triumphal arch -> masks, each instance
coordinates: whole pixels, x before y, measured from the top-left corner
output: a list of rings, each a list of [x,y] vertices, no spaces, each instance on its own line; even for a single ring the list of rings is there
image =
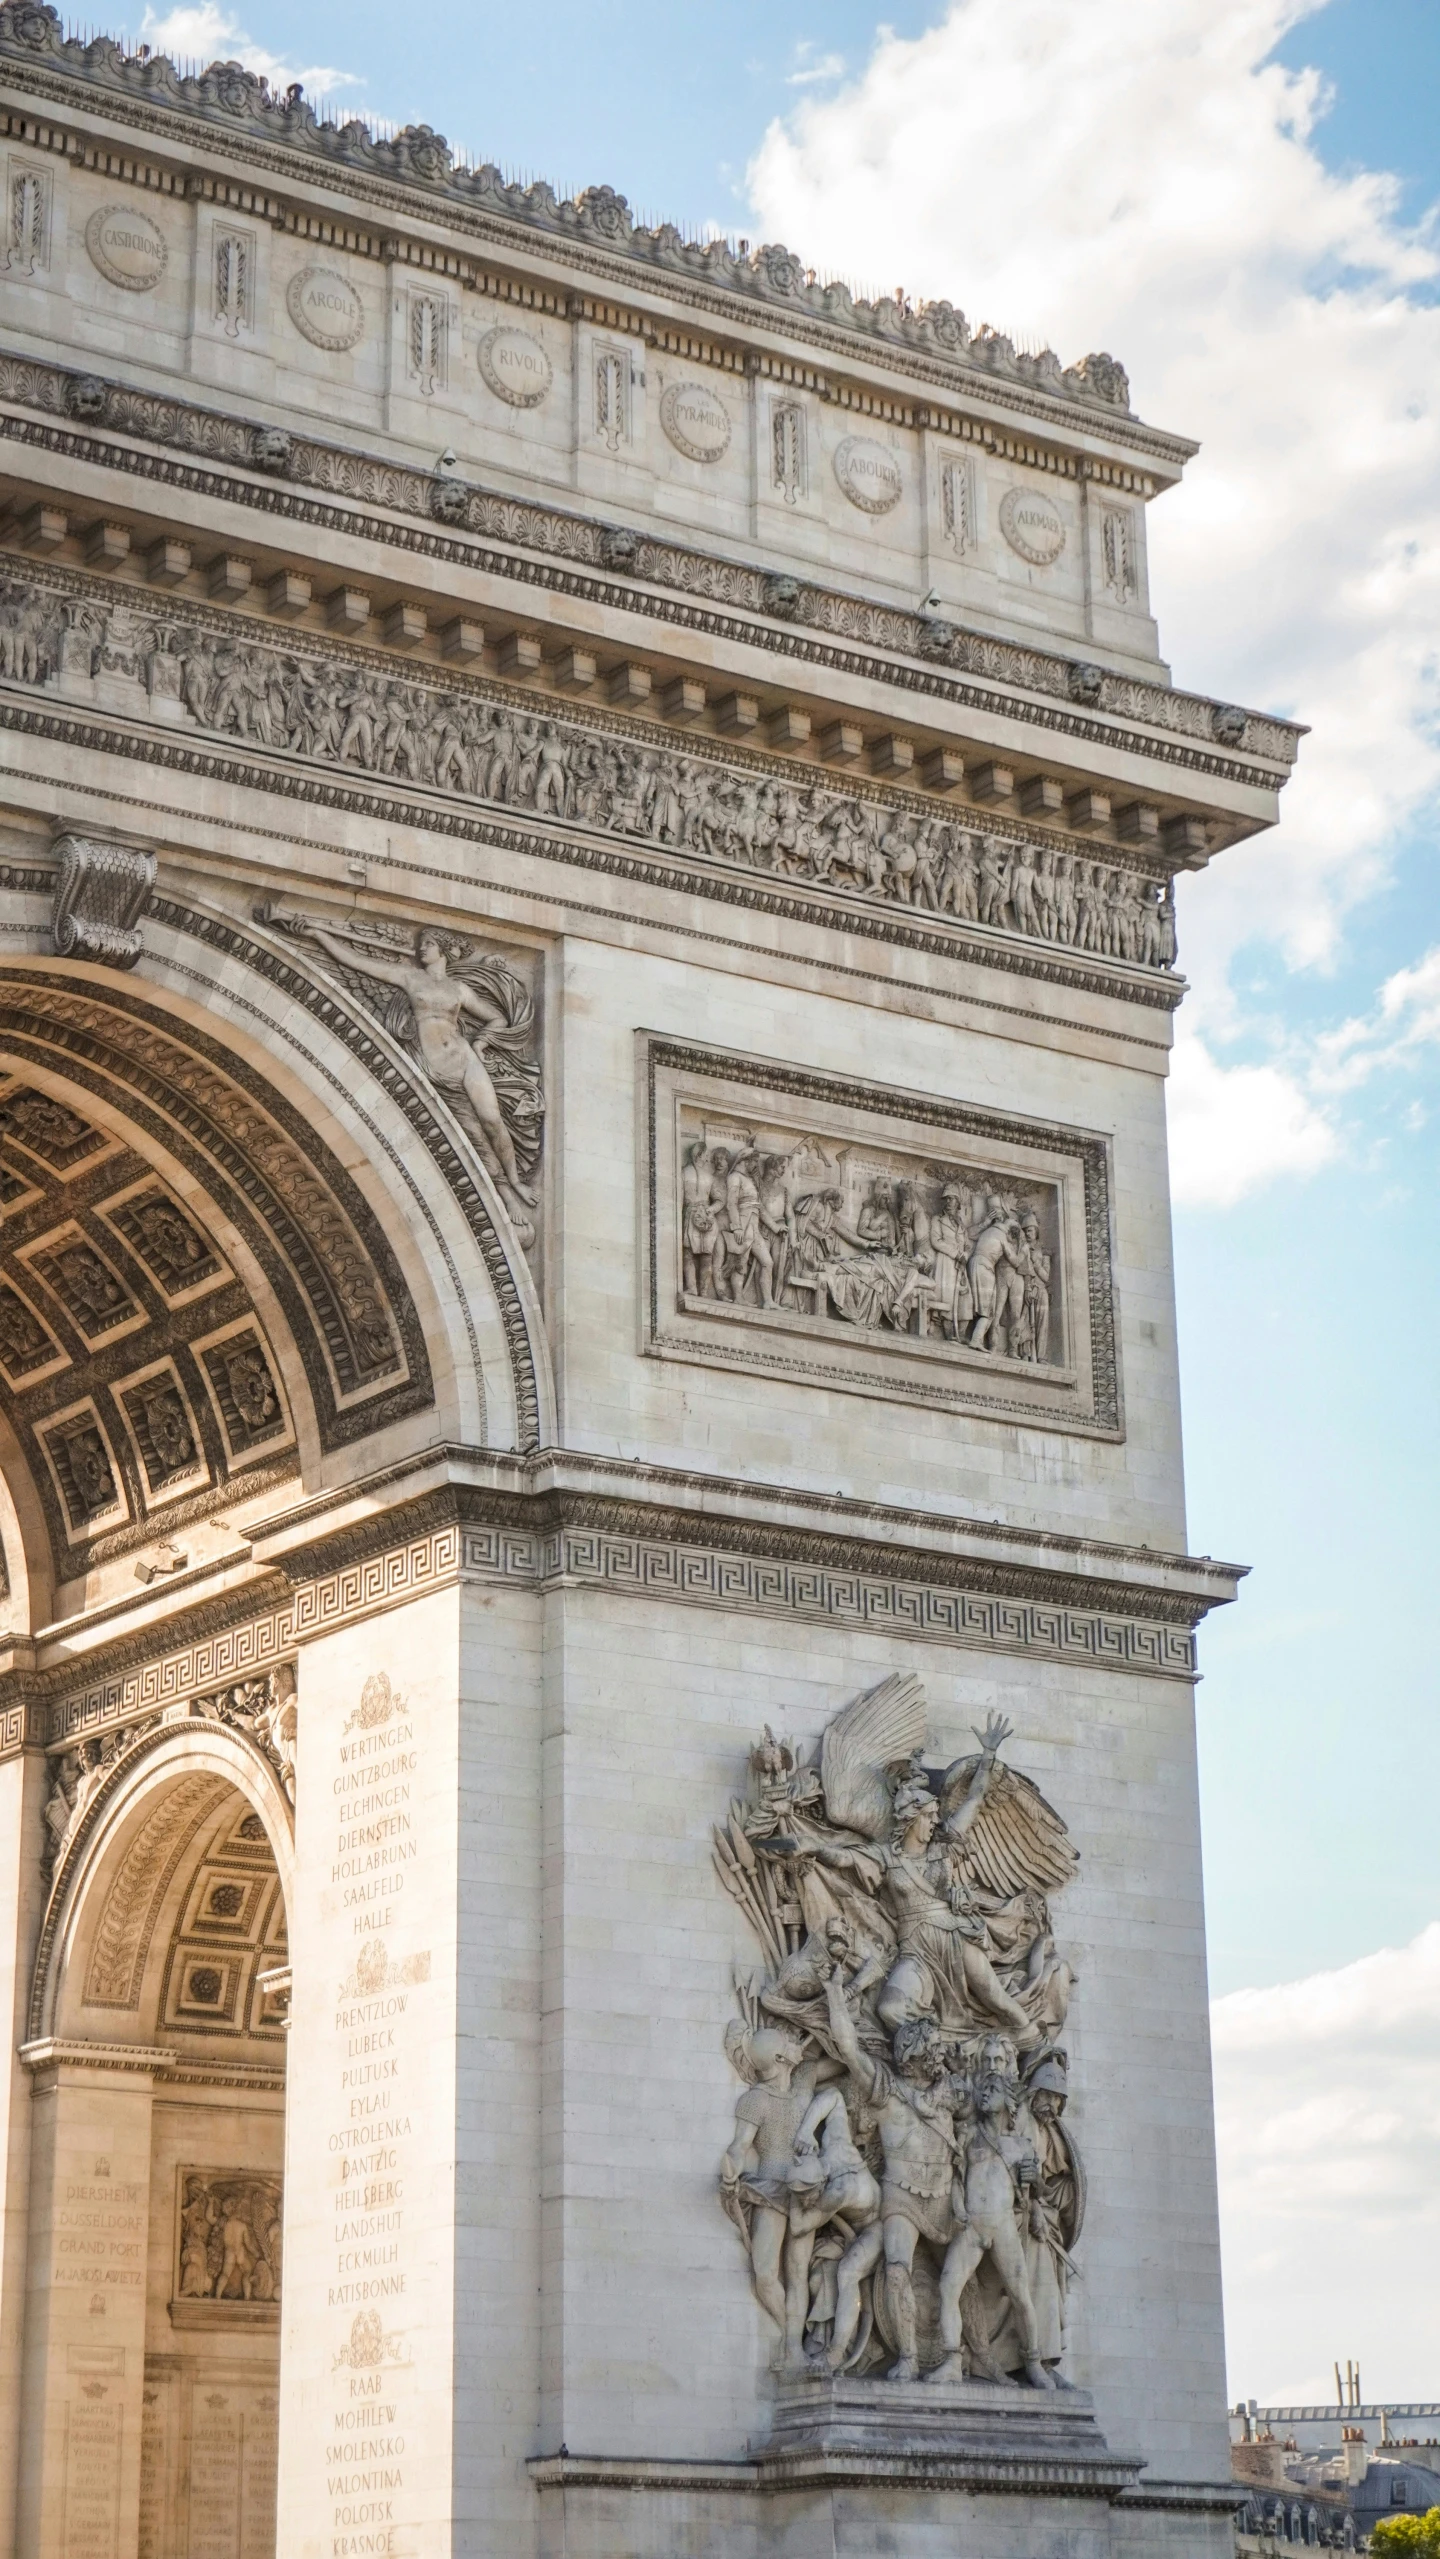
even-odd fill
[[[513,186],[420,126],[380,140],[222,63],[195,77],[12,0],[0,8],[0,1546],[0,1888],[8,2031],[0,2041],[0,2552],[22,2559],[871,2559],[1100,2559],[1223,2552],[1229,2529],[1192,1708],[1195,1628],[1237,1575],[1185,1550],[1163,1104],[1177,974],[1172,883],[1274,819],[1297,730],[1172,685],[1148,606],[1145,521],[1194,448],[1138,418],[1117,360],[1024,355],[947,303],[860,302],[789,253],[638,227],[618,194]]]

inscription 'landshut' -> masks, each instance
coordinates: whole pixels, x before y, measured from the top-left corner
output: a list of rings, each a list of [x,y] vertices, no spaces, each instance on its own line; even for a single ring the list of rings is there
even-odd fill
[[[415,1988],[429,1980],[429,1953],[396,1955],[394,1934],[404,1917],[406,1888],[420,1846],[411,1801],[419,1753],[407,1701],[381,1672],[370,1675],[340,1737],[331,1789],[334,1817],[331,1875],[356,1948],[352,1969],[338,1988],[334,2017],[337,2100],[330,2139],[335,2216],[327,2308],[347,2316],[335,2343],[333,2429],[326,2446],[327,2487],[332,2505],[332,2559],[396,2552],[397,2496],[407,2485],[405,2391],[412,2388],[403,2331],[385,2332],[406,2296],[405,2236],[412,2122],[399,2094],[409,2072],[406,2042]]]

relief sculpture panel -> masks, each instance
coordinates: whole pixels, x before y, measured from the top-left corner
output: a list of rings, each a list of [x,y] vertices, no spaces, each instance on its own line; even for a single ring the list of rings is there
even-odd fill
[[[740,2010],[725,2030],[726,2053],[745,2085],[720,2175],[721,2202],[746,2247],[756,2297],[775,2329],[774,2367],[906,2382],[1021,2379],[1043,2392],[1062,2382],[1069,2292],[1086,2193],[1080,2155],[1066,2117],[1070,2078],[1063,2034],[1075,1977],[1054,1936],[1049,1896],[1070,1882],[1079,1861],[1065,1824],[1035,1785],[1000,1758],[1012,1728],[998,1716],[974,1735],[979,1747],[943,1768],[926,1765],[927,1707],[919,1681],[898,1672],[855,1699],[831,1719],[814,1754],[767,1730],[750,1756],[748,1787],[715,1835],[715,1867],[764,1953],[764,1969],[736,1979]]]
[[[0,683],[40,689],[64,702],[121,712],[304,760],[364,772],[396,791],[411,785],[564,827],[800,886],[821,900],[855,900],[1163,974],[1176,965],[1173,899],[1168,880],[1120,858],[961,822],[914,795],[906,799],[816,771],[679,749],[663,730],[623,727],[599,712],[582,725],[426,668],[400,675],[380,657],[359,657],[310,642],[302,654],[215,611],[131,605],[53,570],[54,586],[34,576],[0,581]],[[873,509],[878,463],[857,503]]]
[[[1103,1139],[817,1075],[650,1042],[645,1046],[651,1267],[642,1346],[651,1356],[682,1357],[941,1405],[1023,1412],[1088,1430],[1121,1428],[1109,1257],[1108,1156]]]
[[[274,2324],[281,2293],[282,2183],[279,2175],[248,2170],[219,2171],[182,2168],[177,2173],[177,2235],[171,2322],[177,2327],[223,2324]]]

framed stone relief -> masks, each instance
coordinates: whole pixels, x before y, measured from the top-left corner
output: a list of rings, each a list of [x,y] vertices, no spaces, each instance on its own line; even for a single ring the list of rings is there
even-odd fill
[[[1104,1437],[1124,1436],[1113,1298],[1109,1143],[1104,1136],[640,1034],[643,1353]]]

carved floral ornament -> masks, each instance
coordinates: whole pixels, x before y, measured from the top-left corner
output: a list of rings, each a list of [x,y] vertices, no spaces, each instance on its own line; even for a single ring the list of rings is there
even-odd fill
[[[268,639],[249,639],[223,617],[114,601],[106,591],[9,579],[0,585],[0,679],[73,703],[97,702],[142,717],[460,797],[883,906],[914,910],[1159,972],[1173,968],[1176,954],[1169,883],[1112,860],[978,829],[864,789],[677,750],[666,737],[576,724],[435,675],[397,675],[387,663],[315,648],[302,654]]]
[[[721,2202],[746,2247],[756,2298],[774,2326],[776,2368],[907,2381],[1020,2378],[1041,2391],[1055,2388],[1065,2353],[1067,2300],[1085,2208],[1085,2173],[1066,2115],[1069,2075],[1062,2037],[1075,1977],[1053,1931],[1049,1897],[1070,1882],[1079,1860],[1064,1823],[1031,1780],[1003,1762],[1010,1725],[992,1717],[970,1751],[943,1768],[927,1765],[925,1693],[913,1675],[895,1672],[832,1717],[813,1753],[767,1730],[750,1755],[747,1787],[715,1834],[715,1869],[759,1946],[762,1967],[736,1976],[739,2011],[725,2031],[726,2052],[745,2085],[719,2179]]]

